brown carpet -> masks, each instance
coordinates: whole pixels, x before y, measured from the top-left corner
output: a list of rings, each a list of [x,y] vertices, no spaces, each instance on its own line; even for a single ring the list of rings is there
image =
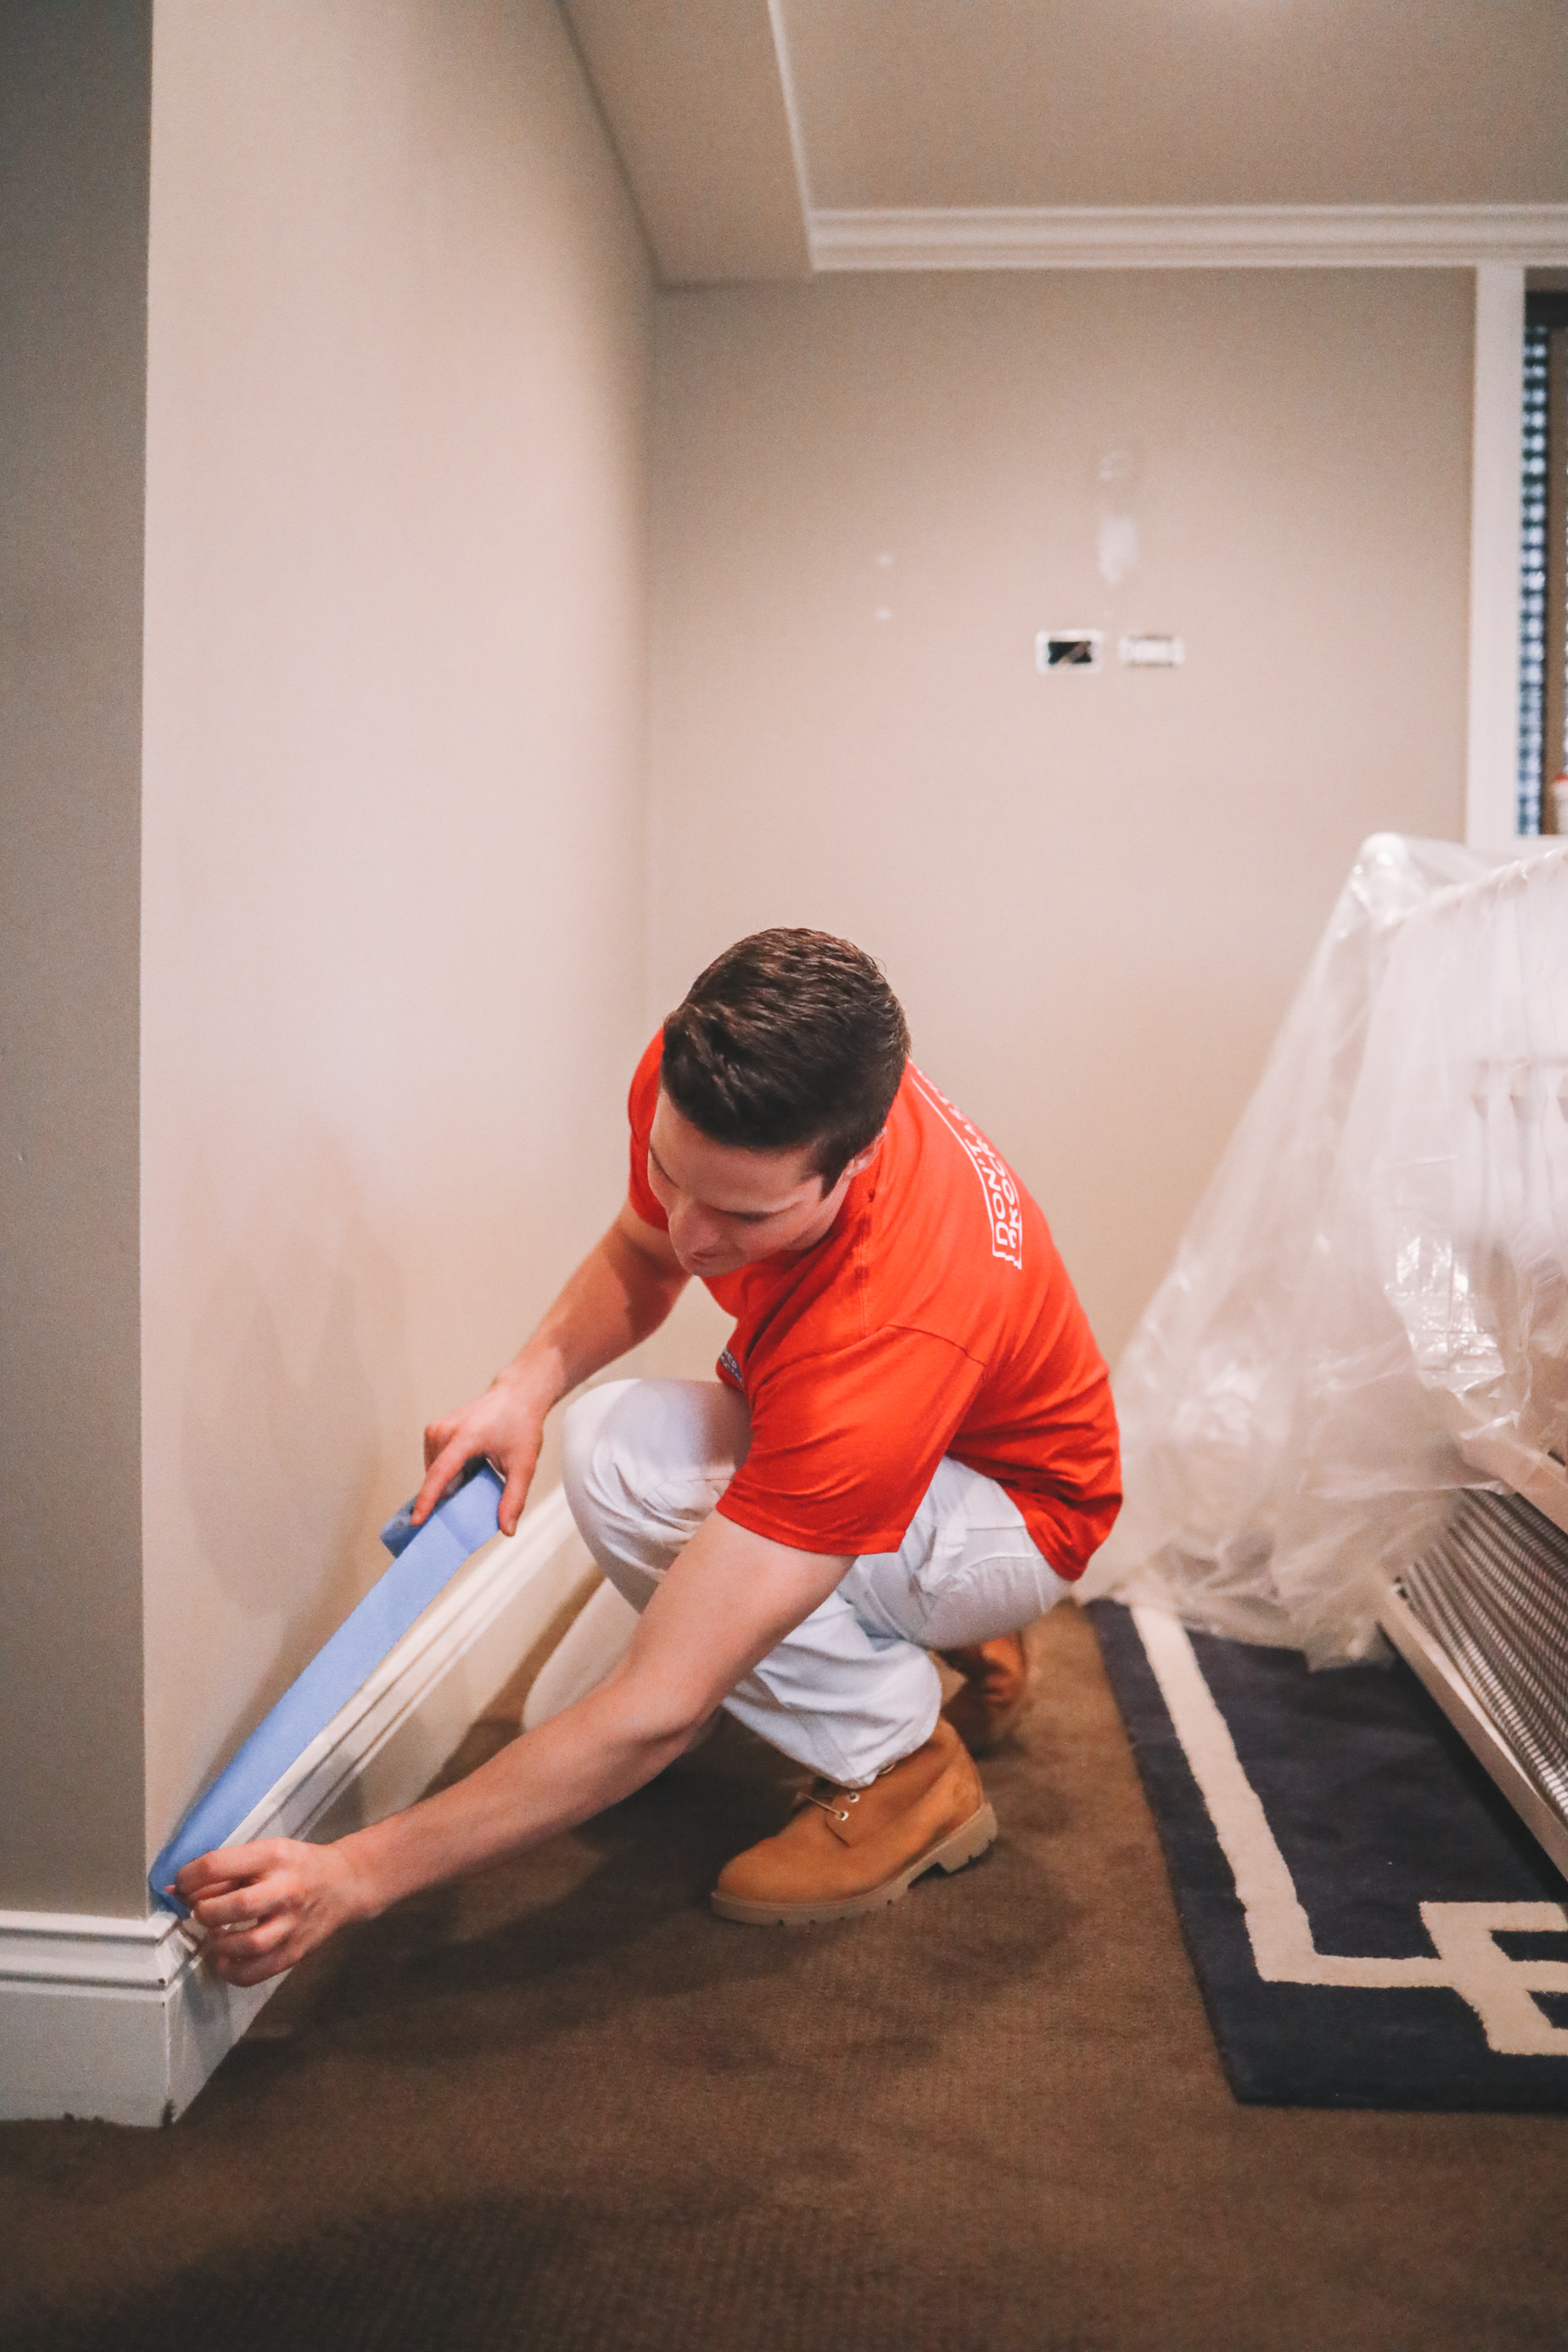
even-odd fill
[[[1004,1837],[985,1861],[873,1921],[800,1937],[715,1923],[702,1899],[725,1854],[776,1823],[787,1797],[773,1759],[737,1738],[572,1836],[467,1886],[418,1899],[300,1969],[179,2125],[161,2134],[74,2123],[0,2127],[0,2341],[6,2352],[396,2351],[532,2352],[1512,2352],[1568,2343],[1568,2118],[1240,2109],[1225,2088],[1181,1943],[1156,1844],[1087,1621],[1065,1608],[1047,1626],[1043,1688],[1022,1743],[987,1768]]]

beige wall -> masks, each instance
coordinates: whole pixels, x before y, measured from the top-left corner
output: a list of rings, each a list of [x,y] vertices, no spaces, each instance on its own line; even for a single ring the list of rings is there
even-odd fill
[[[154,49],[149,379],[142,1073],[142,1213],[147,1832],[152,1844],[385,1564],[374,1530],[416,1480],[422,1422],[484,1384],[616,1203],[622,1158],[620,1088],[640,1038],[647,383],[652,294],[641,241],[574,56],[550,0],[337,0],[332,7],[159,0]]]
[[[921,1061],[1009,1155],[1043,1202],[1103,1343],[1114,1357],[1154,1285],[1258,1074],[1268,1041],[1361,837],[1378,827],[1456,835],[1462,821],[1471,279],[1458,273],[1179,272],[841,279],[808,288],[701,291],[661,298],[657,394],[650,1019],[726,940],[767,922],[808,922],[853,935],[883,959],[908,1007]],[[1061,624],[1180,633],[1188,665],[1175,673],[1037,676],[1034,633]],[[1136,560],[1114,588],[1098,568],[1118,547]]]
[[[804,919],[851,932],[886,958],[929,1067],[997,1136],[1046,1202],[1108,1348],[1120,1345],[1212,1166],[1356,841],[1376,824],[1455,832],[1460,810],[1470,285],[1457,274],[908,278],[666,297],[658,308],[652,829],[645,843],[647,406],[655,315],[645,255],[604,135],[551,0],[341,0],[331,8],[157,0],[152,71],[150,310],[142,315],[150,92],[144,10],[7,10],[5,96],[37,82],[32,132],[8,138],[1,292],[12,504],[0,763],[6,803],[4,1381],[5,1636],[0,1657],[0,1904],[136,1909],[142,1855],[380,1570],[375,1527],[416,1480],[422,1421],[484,1381],[612,1211],[621,1184],[623,1079],[648,1026],[720,944],[761,922]],[[1190,661],[1178,676],[1036,677],[1035,629],[1081,622],[1181,631]],[[1102,525],[1120,517],[1136,531],[1136,562],[1116,588],[1096,570]],[[715,1318],[692,1304],[662,1359],[706,1369]]]
[[[142,1809],[136,1065],[145,292],[151,7],[107,1],[9,0],[0,18],[0,1907],[108,1909],[135,1898]]]

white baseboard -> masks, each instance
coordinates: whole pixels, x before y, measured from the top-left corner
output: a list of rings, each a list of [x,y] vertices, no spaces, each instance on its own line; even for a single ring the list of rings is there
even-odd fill
[[[281,1980],[242,1992],[224,1986],[191,1953],[172,1914],[136,1918],[0,1911],[0,2120],[73,2116],[146,2126],[170,2121],[185,2107]],[[240,1826],[235,1839],[280,1835],[323,1839],[342,1834],[415,1800],[563,1608],[585,1596],[598,1578],[558,1486],[527,1515],[514,1538],[496,1539],[468,1562],[359,1691]]]

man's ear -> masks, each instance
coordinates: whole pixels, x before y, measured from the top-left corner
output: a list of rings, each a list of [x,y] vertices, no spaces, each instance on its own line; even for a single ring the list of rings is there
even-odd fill
[[[880,1149],[886,1132],[885,1126],[867,1147],[847,1162],[843,1172],[844,1176],[852,1176],[859,1172],[873,1161]]]

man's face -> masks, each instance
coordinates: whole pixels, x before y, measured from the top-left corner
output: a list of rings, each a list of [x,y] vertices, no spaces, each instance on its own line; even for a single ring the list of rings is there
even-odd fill
[[[853,1176],[872,1155],[868,1150],[850,1162],[831,1192],[825,1192],[809,1146],[784,1151],[762,1151],[712,1141],[687,1120],[660,1089],[650,1133],[647,1171],[651,1189],[668,1219],[670,1242],[683,1269],[703,1278],[721,1276],[780,1252],[804,1251],[826,1236],[833,1223]]]

